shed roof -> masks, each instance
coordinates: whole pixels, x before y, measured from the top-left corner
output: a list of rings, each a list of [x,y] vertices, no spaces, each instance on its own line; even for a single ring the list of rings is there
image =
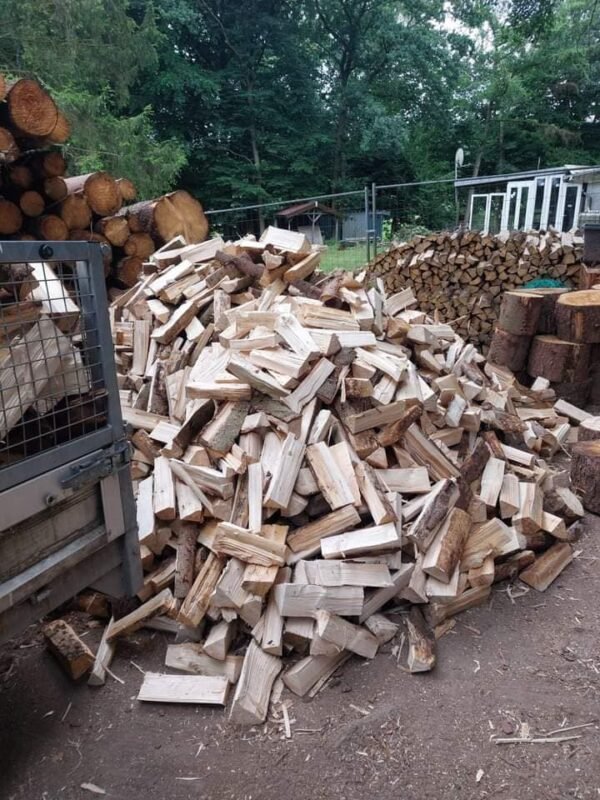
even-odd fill
[[[524,180],[553,175],[567,175],[574,174],[578,170],[583,170],[590,169],[589,167],[576,165],[565,165],[549,168],[537,169],[505,174],[481,176],[461,178],[455,181],[455,186],[459,187],[478,186],[518,180]]]
[[[295,216],[303,215],[312,212],[319,212],[323,214],[338,216],[343,216],[339,211],[329,206],[323,204],[318,201],[308,201],[296,204],[283,209],[277,212],[277,216],[281,216],[289,219]]]

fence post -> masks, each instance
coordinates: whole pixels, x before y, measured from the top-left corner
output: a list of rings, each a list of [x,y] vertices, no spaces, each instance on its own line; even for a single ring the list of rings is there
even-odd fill
[[[376,257],[377,253],[377,214],[376,197],[377,187],[375,182],[372,182],[371,188],[372,198],[372,219],[373,241],[373,256]]]
[[[365,221],[366,243],[366,254],[367,262],[370,262],[371,258],[370,253],[370,240],[369,217],[369,201],[368,188],[366,185],[364,188],[364,205]]]

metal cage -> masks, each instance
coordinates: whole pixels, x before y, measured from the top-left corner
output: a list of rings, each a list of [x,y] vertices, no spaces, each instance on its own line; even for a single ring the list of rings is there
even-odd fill
[[[101,250],[98,244],[70,242],[25,242],[0,242],[0,641],[28,620],[39,617],[87,585],[101,583],[110,594],[129,594],[135,591],[141,578],[133,496],[129,471],[129,450],[121,416]]]

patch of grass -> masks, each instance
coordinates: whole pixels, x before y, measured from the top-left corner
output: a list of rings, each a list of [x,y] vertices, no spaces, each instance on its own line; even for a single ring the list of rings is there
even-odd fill
[[[363,267],[368,263],[366,243],[358,243],[354,246],[340,248],[339,244],[335,242],[327,242],[327,250],[322,253],[320,265],[320,269],[326,272],[334,271],[338,269],[353,270],[359,269]],[[371,245],[371,259],[373,256],[373,249]]]

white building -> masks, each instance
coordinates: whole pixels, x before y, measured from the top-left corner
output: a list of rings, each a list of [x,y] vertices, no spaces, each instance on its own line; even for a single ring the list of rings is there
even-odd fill
[[[493,233],[510,230],[544,230],[551,226],[559,231],[571,231],[577,229],[585,221],[600,222],[600,167],[567,166],[551,168],[501,175],[460,178],[455,183],[456,189],[468,192],[466,207],[466,223],[470,229]]]

